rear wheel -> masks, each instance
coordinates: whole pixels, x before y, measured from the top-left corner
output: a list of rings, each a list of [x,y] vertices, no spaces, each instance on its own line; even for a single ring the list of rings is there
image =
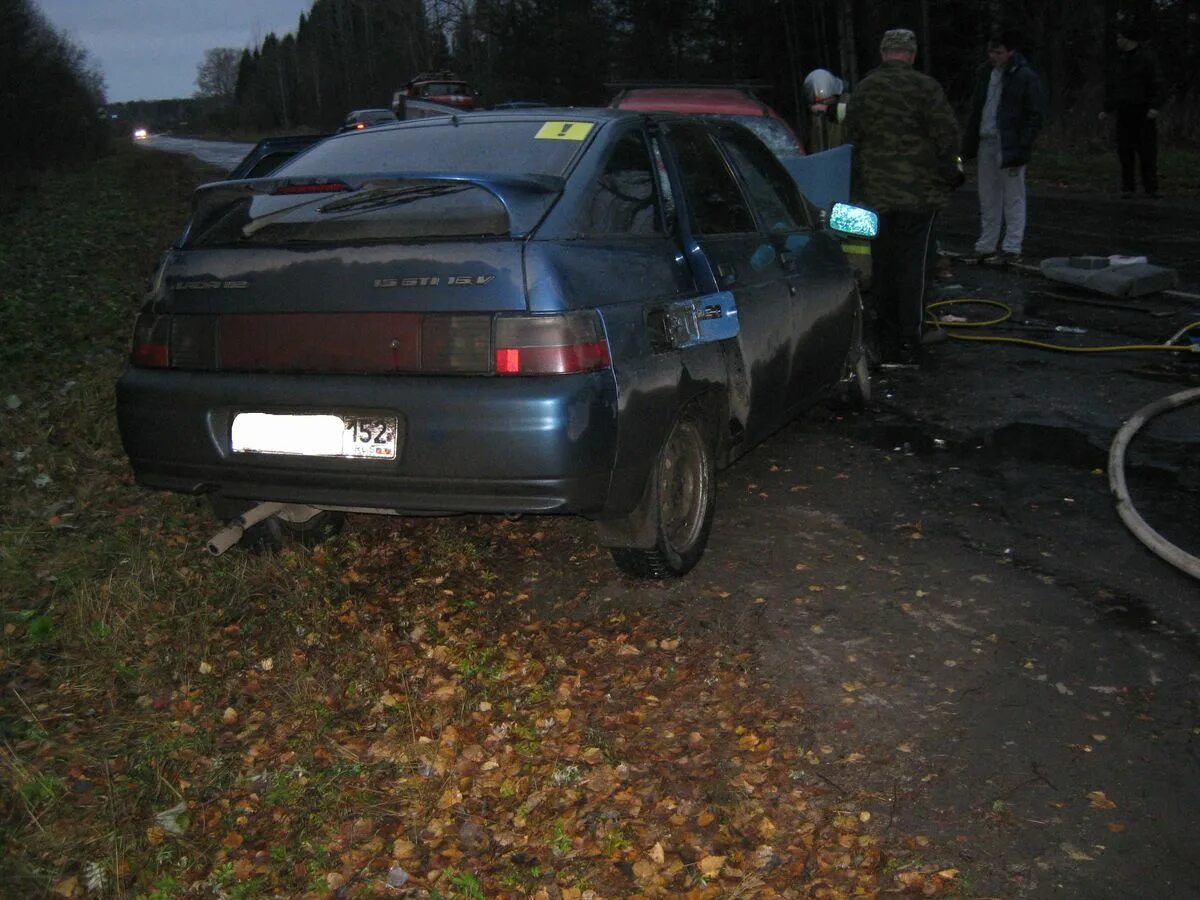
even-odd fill
[[[617,547],[610,549],[614,562],[625,573],[638,578],[657,579],[682,576],[692,569],[702,556],[710,533],[715,506],[715,467],[713,441],[703,419],[695,415],[686,415],[678,420],[658,456],[651,476],[652,480],[643,503],[647,503],[656,538],[653,548]]]

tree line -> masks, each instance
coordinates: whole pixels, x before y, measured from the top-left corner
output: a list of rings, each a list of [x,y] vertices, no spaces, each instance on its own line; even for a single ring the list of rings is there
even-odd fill
[[[1094,121],[1115,52],[1114,29],[1120,20],[1144,24],[1163,65],[1170,99],[1160,124],[1166,140],[1183,143],[1200,137],[1200,81],[1193,76],[1200,63],[1200,0],[794,0],[314,0],[291,33],[269,34],[253,48],[211,48],[199,64],[195,97],[104,106],[104,79],[86,52],[48,23],[31,0],[0,0],[0,172],[11,174],[95,156],[104,151],[111,126],[127,132],[133,124],[251,135],[305,130],[332,131],[350,109],[390,105],[393,92],[420,71],[451,69],[479,89],[484,106],[507,100],[541,100],[553,105],[604,105],[619,81],[732,81],[757,84],[765,100],[796,124],[804,118],[803,78],[814,68],[827,68],[852,85],[876,63],[879,37],[886,28],[904,26],[917,32],[921,47],[917,65],[938,79],[960,109],[966,103],[990,33],[1014,28],[1025,37],[1022,49],[1048,86],[1050,129],[1072,143],[1104,140]]]
[[[51,166],[92,158],[105,150],[109,130],[103,112],[105,86],[101,74],[85,50],[52,26],[30,0],[0,0],[0,175],[4,195],[12,195],[27,173]]]
[[[228,125],[252,131],[334,128],[349,109],[389,105],[394,91],[420,70],[452,69],[479,89],[485,105],[511,99],[541,100],[556,106],[607,104],[618,81],[735,81],[759,84],[766,100],[794,122],[804,114],[803,78],[812,68],[826,68],[853,84],[877,63],[878,38],[889,27],[911,27],[922,45],[917,65],[940,80],[958,106],[966,103],[990,34],[1012,29],[1023,35],[1023,50],[1047,85],[1051,126],[1067,137],[1088,138],[1102,102],[1103,84],[1115,51],[1114,32],[1119,21],[1136,21],[1148,27],[1164,67],[1172,102],[1163,121],[1169,138],[1194,138],[1200,129],[1196,67],[1200,60],[1200,0],[806,0],[315,0],[293,34],[267,36],[259,45],[241,53],[232,76],[233,89],[221,97]]]

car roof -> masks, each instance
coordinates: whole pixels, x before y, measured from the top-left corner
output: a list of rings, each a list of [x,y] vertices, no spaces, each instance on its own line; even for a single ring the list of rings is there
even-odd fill
[[[369,109],[352,110],[347,116],[347,118],[357,116],[374,115],[378,114],[390,116],[394,116],[394,113],[390,109],[382,108],[367,108]]]
[[[602,122],[623,119],[643,115],[640,111],[595,107],[560,107],[541,106],[528,108],[451,111],[444,115],[408,120],[400,120],[399,127],[409,127],[422,124],[448,124],[453,119],[457,123],[503,121],[555,121],[560,120]],[[385,127],[391,128],[396,126],[390,125]]]
[[[700,115],[707,114],[723,114],[769,116],[778,116],[771,108],[756,98],[746,88],[713,86],[657,86],[653,87],[632,87],[624,90],[611,102],[614,108],[647,111],[676,112]]]

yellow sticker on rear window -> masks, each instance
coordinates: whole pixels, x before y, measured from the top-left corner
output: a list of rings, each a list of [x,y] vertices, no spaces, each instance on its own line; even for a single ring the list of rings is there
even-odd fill
[[[579,141],[583,141],[593,128],[593,123],[583,122],[547,121],[535,135],[535,139],[549,139]]]

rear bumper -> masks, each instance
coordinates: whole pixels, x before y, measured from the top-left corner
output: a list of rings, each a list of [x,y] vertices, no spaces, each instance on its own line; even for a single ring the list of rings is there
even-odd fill
[[[138,482],[146,487],[227,497],[410,512],[547,513],[603,514],[607,509],[617,437],[615,385],[610,372],[540,378],[279,375],[128,369],[117,383],[117,412],[122,440]],[[395,415],[400,419],[402,436],[396,460],[349,460],[230,452],[230,430],[234,415],[242,411]]]

